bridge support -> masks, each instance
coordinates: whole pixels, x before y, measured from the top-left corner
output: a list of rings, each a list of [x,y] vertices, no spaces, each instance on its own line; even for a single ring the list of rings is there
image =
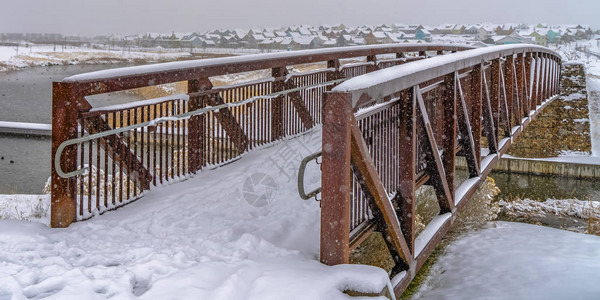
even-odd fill
[[[50,211],[51,217],[51,227],[60,228],[68,227],[72,222],[76,221],[76,185],[77,181],[76,177],[66,178],[60,177],[56,171],[55,166],[55,155],[60,144],[68,140],[76,138],[78,134],[77,129],[78,111],[79,105],[78,101],[79,97],[73,84],[65,83],[53,83],[52,108],[52,135],[51,168],[51,207]],[[66,147],[60,158],[61,169],[67,172],[75,171],[77,168],[77,146],[74,145]]]
[[[386,70],[375,71],[341,84],[328,93],[323,112],[323,137],[321,243],[321,261],[327,265],[349,262],[350,251],[374,231],[381,232],[395,264],[391,274],[401,276],[395,288],[396,295],[400,295],[450,227],[457,213],[461,211],[494,166],[535,115],[553,99],[558,78],[551,75],[558,66],[559,57],[555,53],[540,47],[505,46],[492,49],[487,53],[465,58],[464,54],[444,57],[449,61],[432,68],[428,62],[413,62],[410,75],[405,75],[400,68],[385,74]],[[440,209],[439,213],[417,237],[415,230],[415,190],[424,185],[430,185],[435,191]],[[456,187],[455,169],[456,159],[461,156],[466,158],[470,177]],[[489,154],[482,160],[480,155],[482,146],[489,148]]]

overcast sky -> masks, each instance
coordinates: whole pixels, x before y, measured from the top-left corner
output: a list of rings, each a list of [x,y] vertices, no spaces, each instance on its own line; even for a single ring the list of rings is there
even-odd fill
[[[543,23],[559,24],[570,23],[590,25],[594,28],[600,28],[600,0],[403,0],[297,0],[293,1],[279,0],[130,0],[0,0],[0,32],[51,32],[88,35],[108,33],[121,33],[126,34],[152,32],[179,32],[204,31],[221,28],[252,28],[275,27],[297,24],[317,25],[343,23],[349,25],[392,23],[419,23],[424,24],[493,22],[498,23]]]

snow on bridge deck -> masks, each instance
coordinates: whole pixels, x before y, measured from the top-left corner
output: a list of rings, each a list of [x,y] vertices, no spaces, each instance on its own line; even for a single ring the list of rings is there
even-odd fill
[[[204,170],[186,181],[158,188],[146,194],[142,200],[84,222],[75,223],[65,229],[50,229],[42,224],[8,220],[0,221],[0,299],[25,299],[45,296],[56,299],[91,299],[113,297],[120,299],[195,299],[328,299],[346,298],[339,289],[351,288],[369,292],[379,292],[390,284],[386,272],[374,267],[355,265],[325,266],[318,262],[320,210],[318,202],[301,200],[297,193],[295,171],[303,157],[316,150],[314,140],[320,143],[320,128],[303,135],[277,144],[271,147],[246,153],[239,161],[213,170]],[[307,184],[319,185],[320,177],[317,166],[307,171]]]

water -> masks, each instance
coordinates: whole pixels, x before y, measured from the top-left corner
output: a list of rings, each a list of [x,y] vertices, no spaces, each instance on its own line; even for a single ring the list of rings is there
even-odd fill
[[[5,73],[0,73],[0,121],[29,122],[51,124],[51,108],[52,82],[61,80],[66,77],[77,74],[112,68],[128,66],[128,64],[117,64],[113,65],[77,65],[42,67],[37,67]],[[0,162],[0,194],[9,193],[18,193],[37,194],[41,193],[45,183],[50,175],[50,160],[51,142],[49,138],[30,138],[0,135],[0,158],[4,157]],[[97,95],[88,99],[94,107],[129,102],[137,100],[135,96],[120,93],[116,94]]]
[[[549,198],[558,199],[570,199],[574,198],[584,200],[600,201],[600,181],[568,178],[555,176],[542,176],[523,174],[515,174],[500,172],[493,172],[489,175],[496,181],[496,184],[501,191],[498,197],[506,199],[511,199],[515,197],[544,200]]]

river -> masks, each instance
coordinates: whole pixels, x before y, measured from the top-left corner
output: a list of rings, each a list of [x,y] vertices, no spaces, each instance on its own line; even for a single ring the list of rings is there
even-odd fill
[[[40,67],[36,67],[4,73],[0,73],[0,121],[27,122],[51,124],[51,106],[52,82],[61,80],[66,77],[77,74],[112,68],[129,66],[131,64],[115,64],[111,65],[75,65]],[[45,183],[50,175],[50,150],[51,144],[49,138],[29,138],[0,135],[0,194],[11,193],[37,194],[41,193]],[[107,94],[92,97],[88,99],[95,106],[99,106],[122,103],[137,100],[134,96],[122,94]]]

